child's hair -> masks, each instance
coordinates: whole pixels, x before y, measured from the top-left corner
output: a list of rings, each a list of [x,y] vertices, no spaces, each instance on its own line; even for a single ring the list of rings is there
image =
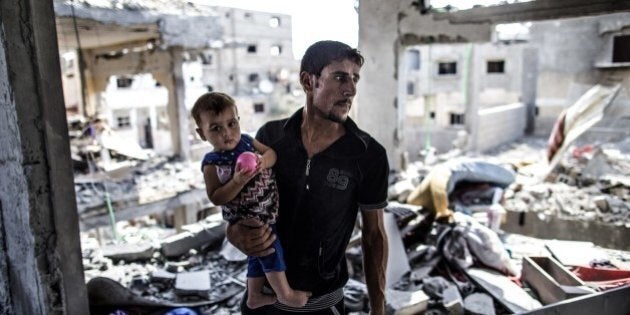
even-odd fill
[[[222,112],[227,108],[234,106],[236,109],[236,105],[234,99],[228,95],[224,93],[218,92],[210,92],[204,94],[197,99],[191,111],[191,114],[195,121],[198,126],[201,122],[201,112],[211,111],[216,114],[220,114]]]

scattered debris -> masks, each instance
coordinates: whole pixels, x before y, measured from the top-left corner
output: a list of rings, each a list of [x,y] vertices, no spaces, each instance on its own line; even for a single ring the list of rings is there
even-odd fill
[[[532,154],[544,155],[545,140],[533,138],[504,147],[502,152],[491,157],[461,157],[451,161],[483,161],[485,171],[474,172],[469,168],[454,172],[443,184],[443,205],[452,212],[451,220],[434,220],[432,208],[405,203],[440,164],[446,162],[442,156],[432,156],[435,164],[409,163],[405,171],[391,174],[388,206],[385,217],[391,252],[387,277],[387,314],[415,314],[423,311],[429,314],[504,314],[530,311],[551,303],[539,281],[532,280],[532,261],[540,266],[542,260],[553,259],[563,271],[571,274],[582,284],[570,286],[553,278],[559,274],[548,266],[536,269],[539,275],[546,274],[565,295],[556,297],[554,301],[563,301],[577,295],[589,295],[630,283],[626,278],[597,278],[592,275],[599,269],[577,269],[607,267],[611,270],[630,272],[630,253],[602,248],[591,242],[544,240],[506,233],[502,228],[508,214],[516,211],[577,219],[630,227],[628,152],[630,140],[604,145],[593,144],[561,159],[553,173],[555,181],[538,180],[545,169]],[[94,232],[83,232],[83,257],[91,304],[122,311],[151,308],[163,310],[186,307],[200,314],[238,314],[245,285],[246,257],[224,240],[224,224],[218,212],[176,233],[165,225],[160,228],[167,232],[151,234],[151,238],[136,236],[137,230],[119,224],[115,226],[120,236],[116,244],[100,244]],[[144,180],[159,188],[165,172],[167,178],[182,178],[182,189],[198,188],[191,177],[183,176],[189,168],[200,174],[197,168],[171,161],[151,159],[138,162],[130,180],[78,181],[78,187],[88,187],[102,204],[102,191],[127,193]],[[347,311],[360,314],[370,312],[364,278],[358,228],[347,250],[351,278],[344,289]],[[138,226],[161,225],[153,217],[135,221]],[[117,292],[106,297],[92,292],[96,290],[113,290]],[[580,256],[571,255],[565,248],[580,248]],[[85,207],[82,215],[95,211],[96,207]],[[110,278],[118,284],[115,288],[103,278]],[[175,185],[181,181],[168,181]],[[113,204],[122,205],[120,199]]]

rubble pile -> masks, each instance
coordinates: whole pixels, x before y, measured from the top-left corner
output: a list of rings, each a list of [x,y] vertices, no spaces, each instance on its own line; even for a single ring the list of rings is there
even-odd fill
[[[531,177],[516,182],[506,194],[505,208],[512,211],[523,212],[531,211],[536,212],[543,216],[553,216],[578,220],[593,221],[630,228],[630,140],[626,139],[618,142],[599,145],[586,144],[573,146],[570,154],[566,155],[558,166],[547,175],[545,181],[534,182],[530,179],[536,175],[526,174],[534,167],[543,168],[539,165],[531,165],[524,168],[524,173]]]
[[[121,236],[119,240],[106,245],[100,246],[93,232],[82,232],[82,248],[83,262],[93,314],[107,314],[117,311],[147,313],[147,307],[155,308],[156,314],[164,314],[165,310],[177,307],[194,307],[203,314],[232,313],[238,312],[240,300],[245,288],[246,261],[241,257],[235,261],[227,261],[220,252],[224,237],[225,227],[220,215],[211,215],[203,221],[183,227],[184,231],[177,234],[171,229],[158,227],[156,221],[147,217],[136,221],[134,227],[118,223],[117,228]],[[118,296],[126,296],[124,301],[113,298]],[[101,291],[113,291],[105,294]]]
[[[561,218],[566,218],[584,220],[594,220],[609,224],[624,225],[630,229],[630,203],[617,196],[604,193],[605,189],[592,186],[581,188],[561,183],[547,183],[528,187],[519,187],[505,203],[505,208],[511,210],[519,212],[533,211],[538,213],[542,216],[557,216]]]
[[[113,177],[101,171],[98,175],[88,174],[75,175],[75,190],[79,211],[83,212],[92,209],[102,209],[106,204],[108,194],[111,201],[122,205],[133,202],[137,204],[142,204],[175,196],[180,193],[196,189],[204,189],[203,176],[196,164],[192,162],[184,162],[177,159],[162,157],[156,157],[143,161],[139,161],[133,167],[129,167],[123,174]]]
[[[389,205],[386,209],[386,227],[389,238],[390,258],[388,268],[386,297],[388,314],[504,314],[528,312],[569,298],[601,292],[630,283],[630,253],[597,247],[592,243],[542,240],[506,233],[500,229],[501,217],[508,211],[534,211],[542,215],[570,217],[628,226],[628,157],[623,142],[616,147],[574,150],[552,174],[539,164],[545,142],[540,139],[525,139],[520,142],[506,146],[491,156],[475,156],[473,161],[483,160],[484,168],[450,168],[451,182],[442,187],[448,194],[449,211],[453,211],[451,220],[436,219],[430,208],[406,203],[407,199],[441,163],[459,161],[454,155],[436,156],[409,164],[406,170],[390,175]],[[163,314],[176,308],[186,308],[197,314],[239,314],[240,303],[245,287],[246,257],[225,241],[224,224],[218,212],[200,222],[186,226],[182,233],[160,227],[157,221],[145,219],[119,223],[116,227],[121,237],[109,244],[93,231],[82,233],[82,246],[91,307],[109,312]],[[352,314],[364,314],[370,311],[362,267],[362,257],[358,227],[346,252],[351,279],[344,289],[347,310]],[[176,182],[181,189],[194,185],[186,174],[186,167],[199,174],[197,167],[161,162],[147,162],[142,170],[134,173],[133,185],[144,182],[159,188],[163,178],[180,178]],[[577,277],[607,272],[612,269],[629,274],[611,282]],[[574,282],[558,287],[540,280],[553,276],[562,271]],[[603,169],[587,166],[595,159],[604,160],[611,169],[595,177],[590,175]],[[579,257],[566,252],[565,248],[578,249]],[[490,171],[493,167],[503,169],[501,173]],[[131,191],[131,185],[119,191]],[[463,162],[473,157],[460,157]],[[550,175],[545,182],[541,175]],[[546,293],[551,286],[553,294]]]
[[[167,199],[188,191],[205,189],[203,176],[198,167],[199,162],[184,161],[176,157],[157,156],[153,150],[141,147],[140,144],[125,137],[109,127],[105,119],[95,118],[89,121],[81,119],[74,120],[68,125],[69,129],[74,172],[75,190],[78,209],[82,217],[97,215],[107,208],[112,211]]]

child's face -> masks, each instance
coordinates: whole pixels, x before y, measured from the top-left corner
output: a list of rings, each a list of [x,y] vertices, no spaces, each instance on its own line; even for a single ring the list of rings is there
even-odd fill
[[[202,139],[213,145],[215,151],[233,150],[240,140],[241,135],[238,117],[235,106],[231,107],[227,108],[218,114],[212,111],[205,111],[200,114],[200,123],[196,131]]]

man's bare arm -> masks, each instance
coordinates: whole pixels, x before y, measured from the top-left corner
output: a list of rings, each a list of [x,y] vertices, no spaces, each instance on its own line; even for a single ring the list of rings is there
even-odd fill
[[[366,284],[367,284],[371,310],[370,314],[375,315],[381,315],[385,313],[385,297],[384,297],[388,250],[387,236],[384,228],[383,209],[362,211],[362,236],[363,264],[365,272]]]
[[[247,255],[250,256],[260,257],[268,255],[275,251],[271,245],[276,238],[269,225],[260,225],[260,221],[253,219],[247,219],[227,225],[226,232],[226,237],[230,243]]]

